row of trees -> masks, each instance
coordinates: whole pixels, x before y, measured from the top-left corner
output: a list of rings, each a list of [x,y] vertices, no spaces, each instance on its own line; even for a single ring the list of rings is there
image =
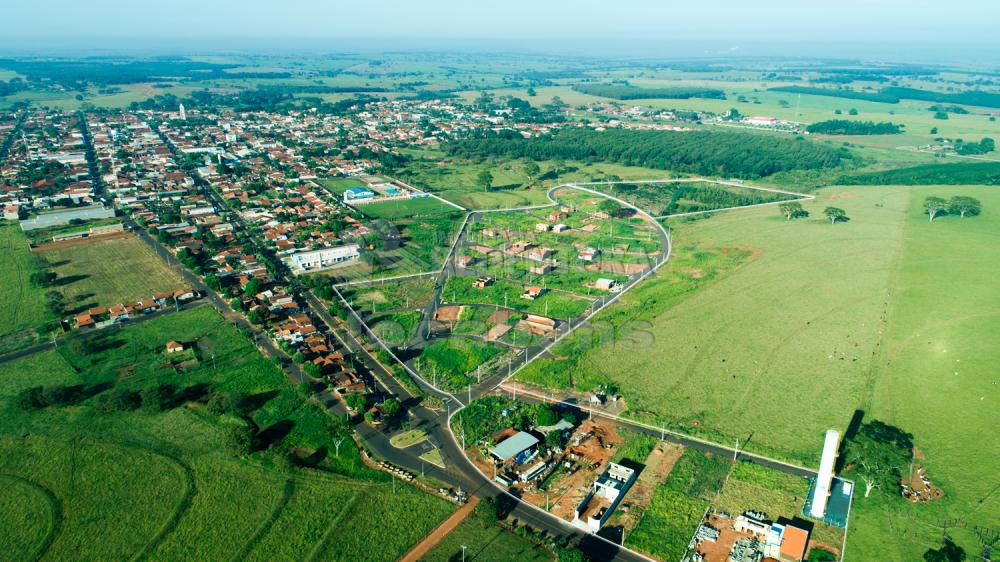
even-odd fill
[[[889,122],[859,121],[854,121],[843,119],[834,119],[810,124],[806,130],[811,133],[815,133],[835,135],[865,135],[898,134],[902,132],[902,126]]]
[[[940,216],[949,214],[954,215],[958,215],[962,218],[976,216],[980,214],[981,210],[981,202],[977,199],[967,196],[954,196],[948,200],[937,196],[930,196],[925,199],[923,206],[925,212],[931,221]]]
[[[696,87],[669,87],[643,88],[626,84],[575,84],[572,89],[585,94],[622,100],[643,99],[686,99],[691,98],[726,99],[725,94],[722,90],[716,88]]]
[[[804,140],[727,131],[643,131],[615,129],[600,132],[588,129],[567,129],[544,137],[526,139],[516,134],[490,134],[444,144],[443,148],[449,155],[480,160],[498,157],[512,159],[601,161],[711,175],[724,175],[748,178],[761,177],[788,170],[814,170],[839,166],[852,155],[845,149],[812,143]]]
[[[780,204],[778,209],[787,220],[809,217],[809,212],[805,210],[800,202],[794,201]],[[823,211],[826,218],[833,224],[839,222],[846,222],[850,220],[844,209],[836,207],[828,206]]]

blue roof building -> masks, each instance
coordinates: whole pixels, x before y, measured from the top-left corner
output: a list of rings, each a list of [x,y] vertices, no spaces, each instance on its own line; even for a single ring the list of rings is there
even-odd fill
[[[344,193],[344,201],[348,202],[352,200],[365,199],[373,198],[376,194],[374,192],[366,188],[358,187],[348,188]]]

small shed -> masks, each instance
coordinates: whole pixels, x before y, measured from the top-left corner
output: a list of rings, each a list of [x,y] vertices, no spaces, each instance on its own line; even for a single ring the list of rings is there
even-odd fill
[[[175,341],[171,341],[166,344],[165,349],[166,353],[171,354],[183,352],[185,348],[183,344],[179,342]]]

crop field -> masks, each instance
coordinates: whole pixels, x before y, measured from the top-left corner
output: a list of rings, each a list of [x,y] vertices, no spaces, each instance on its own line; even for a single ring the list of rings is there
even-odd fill
[[[96,306],[103,306],[149,298],[154,294],[184,288],[184,283],[180,275],[169,267],[138,237],[129,237],[89,241],[83,244],[45,250],[38,253],[57,275],[54,287],[65,296],[68,312],[75,313]]]
[[[356,206],[358,210],[367,216],[374,218],[396,218],[444,214],[457,211],[457,209],[432,197],[422,197],[413,199],[370,203]]]
[[[0,252],[4,257],[0,266],[0,279],[5,290],[0,292],[0,317],[4,318],[0,331],[0,352],[6,351],[32,343],[36,336],[36,330],[49,319],[50,314],[45,303],[45,289],[36,286],[29,281],[31,273],[39,270],[36,258],[30,251],[26,238],[15,223],[4,221],[0,223]]]
[[[330,420],[287,383],[274,365],[252,350],[252,345],[209,308],[203,307],[160,318],[96,340],[73,339],[56,349],[2,365],[0,432],[0,471],[8,492],[2,502],[18,501],[18,508],[4,510],[2,539],[11,559],[119,559],[132,557],[261,560],[318,558],[395,560],[453,510],[448,502],[397,484],[395,495],[386,475],[365,468],[350,438],[335,456],[330,439]],[[224,433],[237,419],[231,414],[216,415],[206,404],[206,394],[239,392],[247,396],[239,407],[261,430],[253,452],[241,459],[226,452]],[[134,409],[106,408],[106,394],[124,389],[138,391],[156,385],[173,385],[182,401],[160,408],[144,404]],[[194,362],[177,365],[165,360],[160,350],[169,339],[186,342],[196,350]],[[51,394],[58,403],[26,410],[18,397],[35,385],[67,391]],[[309,466],[276,462],[280,450],[307,453]],[[404,516],[408,523],[386,526]]]

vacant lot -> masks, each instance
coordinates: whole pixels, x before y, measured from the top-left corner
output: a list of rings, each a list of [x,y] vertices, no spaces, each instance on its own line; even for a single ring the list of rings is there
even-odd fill
[[[429,562],[460,560],[462,556],[463,546],[467,547],[465,551],[465,560],[472,562],[505,562],[515,560],[523,562],[535,562],[550,561],[555,558],[550,551],[495,524],[490,524],[474,514],[464,521],[448,535],[423,558]]]
[[[453,212],[459,210],[454,207],[432,197],[423,197],[414,199],[371,203],[357,206],[360,211],[367,216],[375,218],[397,218],[430,215],[436,215]]]
[[[0,353],[34,342],[36,335],[36,329],[47,320],[49,315],[45,302],[45,289],[34,286],[30,281],[30,274],[38,270],[38,265],[28,246],[27,240],[15,223],[0,220],[0,253],[3,257],[0,267],[0,281],[4,289],[0,294]]]
[[[203,307],[156,319],[97,340],[71,340],[58,349],[4,365],[0,386],[0,473],[11,498],[0,503],[18,507],[2,511],[0,536],[9,559],[126,559],[271,560],[282,559],[395,560],[453,510],[449,503],[397,483],[395,493],[387,475],[366,469],[349,437],[334,454],[332,421],[285,380],[278,369],[210,308]],[[121,390],[141,391],[155,385],[174,385],[182,398],[165,407],[142,406],[105,412],[107,394]],[[14,397],[35,384],[48,388],[83,384],[73,398],[36,409],[24,409]],[[228,451],[226,435],[239,417],[249,418],[256,429],[251,453],[241,458]],[[161,353],[168,340],[183,341],[194,351],[195,362],[176,366]],[[217,393],[244,397],[230,413],[215,414],[210,397]],[[289,452],[302,461],[279,462]]]
[[[150,297],[154,294],[184,288],[184,283],[179,274],[169,267],[138,237],[129,237],[90,241],[84,244],[46,250],[38,253],[58,276],[54,286],[66,297],[67,309],[72,313],[96,306],[105,306],[125,302],[131,302]]]

